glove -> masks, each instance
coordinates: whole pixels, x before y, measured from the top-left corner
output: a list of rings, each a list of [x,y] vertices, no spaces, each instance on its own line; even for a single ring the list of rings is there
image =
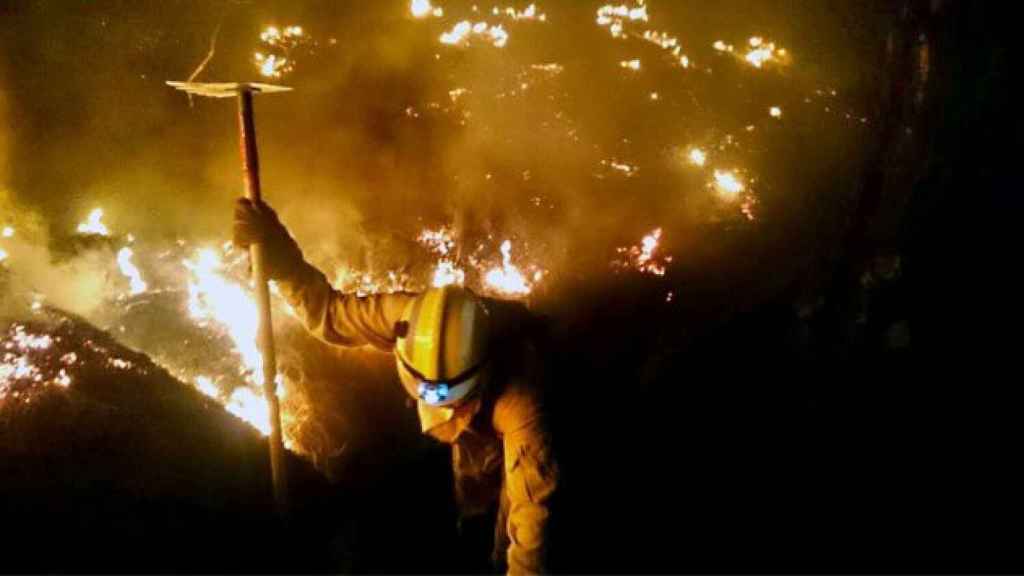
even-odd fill
[[[240,198],[236,201],[233,224],[233,244],[240,248],[247,249],[256,242],[264,247],[266,273],[269,279],[280,279],[289,278],[299,271],[305,263],[301,250],[286,228],[280,221],[275,211],[268,205],[261,201],[255,202],[247,198]]]

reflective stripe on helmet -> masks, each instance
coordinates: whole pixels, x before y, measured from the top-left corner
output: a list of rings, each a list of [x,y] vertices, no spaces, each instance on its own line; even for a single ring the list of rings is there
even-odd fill
[[[428,290],[408,305],[402,317],[405,326],[396,340],[395,354],[403,385],[410,395],[421,400],[428,396],[432,405],[444,405],[470,392],[472,388],[454,390],[463,382],[475,385],[473,378],[485,361],[489,342],[489,320],[486,308],[471,291],[462,287],[450,286]]]

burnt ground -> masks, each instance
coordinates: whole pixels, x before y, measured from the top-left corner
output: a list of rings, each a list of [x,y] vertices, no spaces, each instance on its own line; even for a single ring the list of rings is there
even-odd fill
[[[664,306],[664,290],[654,280],[625,278],[612,287],[566,287],[574,307],[554,320],[549,350],[554,424],[565,481],[554,538],[554,567],[571,572],[1020,572],[1020,474],[1016,461],[1022,436],[1016,368],[1020,202],[1007,58],[996,14],[978,5],[964,7],[932,30],[948,44],[936,56],[920,171],[902,188],[906,205],[874,202],[857,211],[863,221],[894,220],[891,233],[873,236],[856,224],[838,258],[780,286],[768,281],[785,245],[747,256],[747,270],[671,278],[681,289],[678,306]],[[296,513],[287,529],[272,521],[264,444],[256,434],[202,396],[83,324],[66,324],[69,343],[93,339],[147,370],[144,374],[99,368],[78,378],[69,390],[50,390],[28,404],[0,409],[0,483],[4,570],[37,572],[278,572],[283,571],[444,572],[484,570],[483,548],[456,534],[446,450],[419,439],[397,446],[388,434],[346,454],[344,466],[324,476],[299,459],[291,460]],[[397,424],[386,420],[378,426],[414,428],[411,411]],[[486,541],[488,526],[469,534]]]
[[[332,534],[326,521],[338,504],[337,495],[309,464],[292,456],[287,463],[295,485],[295,526],[285,530],[275,519],[269,493],[267,445],[257,432],[185,384],[178,382],[144,356],[121,347],[111,337],[76,318],[49,311],[44,322],[19,323],[30,333],[52,333],[55,344],[37,362],[60,362],[69,352],[75,355],[70,388],[54,386],[27,388],[0,408],[0,473],[4,496],[2,503],[5,572],[96,572],[317,570],[329,567],[322,554],[299,553],[308,547],[319,548]],[[125,368],[112,365],[113,358],[130,364]]]

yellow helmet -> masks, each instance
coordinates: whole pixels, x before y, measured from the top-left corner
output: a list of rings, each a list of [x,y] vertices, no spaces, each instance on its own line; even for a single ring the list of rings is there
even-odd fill
[[[486,360],[490,328],[488,314],[481,302],[469,289],[455,286],[428,289],[409,304],[404,311],[395,350],[396,361],[400,378],[407,392],[413,397],[431,406],[450,406],[456,404],[471,394],[480,384],[482,368]]]

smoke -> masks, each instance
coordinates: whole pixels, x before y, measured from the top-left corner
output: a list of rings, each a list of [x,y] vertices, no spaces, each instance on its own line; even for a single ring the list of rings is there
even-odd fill
[[[197,81],[258,80],[254,59],[265,26],[301,25],[310,41],[294,54],[294,70],[276,81],[296,88],[291,93],[256,96],[256,121],[264,195],[296,236],[308,259],[334,279],[342,271],[407,275],[420,287],[428,280],[435,257],[415,241],[425,227],[454,229],[459,262],[500,260],[503,241],[511,240],[513,264],[547,270],[531,302],[546,311],[572,310],[581,292],[595,293],[641,278],[676,305],[701,306],[701,293],[744,297],[781,288],[830,255],[843,231],[845,203],[856,190],[863,150],[873,136],[876,65],[883,46],[885,10],[842,2],[647,2],[649,18],[618,39],[595,23],[597,5],[569,0],[537,2],[546,20],[512,20],[468,1],[439,2],[445,17],[415,19],[404,0],[376,2],[152,2],[123,3],[22,3],[1,9],[5,24],[0,33],[0,223],[17,229],[0,247],[10,255],[0,266],[0,309],[23,306],[38,298],[114,329],[128,325],[121,338],[168,365],[187,357],[195,371],[227,372],[224,354],[199,354],[163,333],[185,334],[177,299],[133,309],[103,306],[123,296],[128,282],[116,269],[116,253],[133,234],[146,281],[161,273],[181,284],[180,257],[155,258],[177,246],[218,246],[228,238],[232,202],[242,189],[235,106],[231,100],[189,99],[164,83],[187,78],[207,54],[216,29],[216,50]],[[303,398],[316,396],[323,408],[298,417],[314,453],[337,454],[343,444],[315,427],[327,417],[340,417],[346,436],[371,427],[359,424],[370,406],[356,408],[358,383],[395,377],[388,361],[361,352],[344,355],[349,372],[316,371],[330,353],[292,335],[282,365],[295,389],[293,412],[313,409]],[[622,247],[633,246],[659,228],[658,260],[672,256],[663,278],[610,266]],[[717,40],[743,48],[753,36],[775,42],[789,52],[789,64],[759,68],[713,47]],[[461,19],[501,24],[510,36],[504,47],[471,40],[466,45],[446,46],[438,38]],[[118,239],[85,241],[75,235],[77,223],[98,206]],[[735,174],[746,189],[735,198],[722,198],[713,182],[716,169]],[[689,67],[662,46],[641,37],[645,30],[677,38]],[[707,152],[707,167],[697,167],[686,159],[694,147]],[[468,271],[471,285],[482,275]]]
[[[652,1],[644,28],[676,36],[694,66],[682,70],[661,47],[636,36],[617,40],[594,22],[595,6],[567,1],[538,3],[547,21],[502,21],[510,36],[504,49],[480,41],[457,47],[441,45],[437,37],[459,19],[499,22],[489,9],[458,1],[444,2],[445,18],[413,19],[407,3],[398,0],[343,7],[327,2],[238,4],[141,2],[114,8],[91,5],[57,8],[31,3],[8,10],[8,109],[18,120],[0,142],[8,141],[11,191],[20,202],[41,214],[53,240],[65,235],[86,210],[102,205],[123,229],[154,240],[224,240],[232,201],[241,188],[234,106],[229,100],[188,99],[164,86],[164,80],[186,78],[208,51],[211,33],[221,24],[215,55],[198,80],[253,79],[260,32],[267,25],[301,24],[312,44],[295,56],[294,71],[279,81],[296,87],[293,93],[257,97],[257,125],[266,197],[281,213],[312,261],[329,271],[342,266],[374,272],[414,266],[426,257],[413,241],[424,226],[454,225],[465,251],[479,248],[495,256],[503,239],[515,239],[519,256],[552,271],[548,282],[557,283],[578,274],[603,282],[616,247],[631,244],[657,226],[665,229],[665,250],[675,252],[678,268],[701,267],[700,252],[724,243],[722,229],[742,230],[751,246],[819,216],[820,201],[835,204],[843,189],[839,177],[856,169],[858,146],[869,136],[867,87],[880,33],[864,9],[812,2],[699,4]],[[754,183],[758,221],[748,224],[737,205],[723,205],[708,189],[709,172],[690,169],[680,156],[690,146],[708,147],[717,166],[741,169]],[[742,46],[753,35],[769,37],[794,54],[792,66],[758,71],[711,48],[716,39]],[[624,70],[618,62],[635,58],[643,64],[639,71]],[[782,121],[769,117],[769,106],[782,106]],[[632,167],[628,175],[612,165]]]
[[[97,309],[115,297],[119,289],[116,267],[112,266],[115,259],[111,244],[104,241],[86,241],[74,248],[74,253],[63,255],[51,252],[49,235],[43,219],[36,213],[14,205],[6,192],[0,190],[0,227],[6,231],[0,245],[7,256],[0,265],[0,287],[4,295],[0,311],[9,314],[18,310],[23,311],[34,302],[56,306],[83,316],[93,316]]]

